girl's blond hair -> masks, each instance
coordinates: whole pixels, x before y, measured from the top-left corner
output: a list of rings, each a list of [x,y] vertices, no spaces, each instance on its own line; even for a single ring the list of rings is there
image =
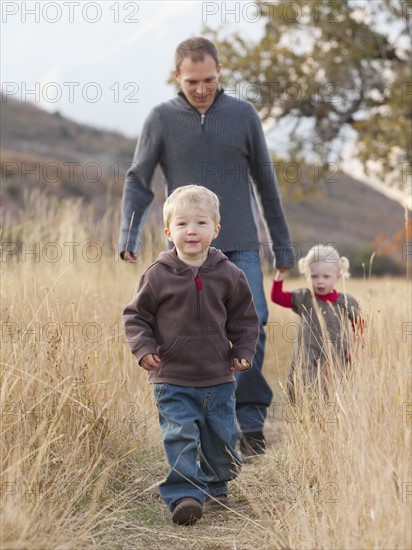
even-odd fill
[[[203,209],[208,211],[215,225],[219,225],[220,221],[219,200],[216,194],[204,187],[199,185],[192,184],[177,188],[171,193],[165,202],[163,208],[164,227],[169,228],[171,219],[180,209],[192,206]]]
[[[310,265],[317,262],[330,263],[335,264],[339,275],[343,278],[350,278],[349,268],[350,264],[348,259],[344,256],[340,256],[338,250],[333,246],[329,244],[325,245],[321,244],[317,244],[310,249],[305,257],[301,258],[298,262],[298,268],[300,273],[305,275],[307,279],[310,278]]]

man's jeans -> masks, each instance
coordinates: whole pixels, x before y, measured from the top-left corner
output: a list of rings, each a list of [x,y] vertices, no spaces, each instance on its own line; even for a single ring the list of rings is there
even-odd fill
[[[158,408],[165,452],[171,471],[160,485],[159,489],[161,497],[171,511],[179,498],[192,497],[203,503],[209,495],[214,496],[227,494],[227,481],[234,479],[239,472],[242,462],[235,449],[240,434],[237,428],[235,406],[235,381],[208,387],[186,387],[169,384],[154,384],[154,394]]]
[[[266,336],[264,328],[268,317],[268,310],[263,285],[263,275],[260,261],[259,250],[246,250],[242,251],[224,252],[230,261],[240,268],[245,274],[252,292],[254,303],[260,322],[260,334],[252,369],[244,372],[236,372],[237,381],[236,402],[237,419],[243,432],[253,432],[262,431],[268,408],[272,400],[273,394],[262,373]]]

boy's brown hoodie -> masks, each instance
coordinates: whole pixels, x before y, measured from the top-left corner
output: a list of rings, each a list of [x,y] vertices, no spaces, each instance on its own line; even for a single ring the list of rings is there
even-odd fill
[[[259,321],[253,304],[251,292],[244,273],[227,259],[221,251],[211,247],[206,260],[200,267],[189,266],[177,257],[175,249],[161,253],[157,261],[150,266],[141,277],[137,294],[125,308],[123,316],[127,340],[138,363],[147,353],[157,353],[161,358],[160,369],[149,372],[149,383],[168,383],[185,386],[209,386],[234,381],[234,374],[230,370],[232,358],[246,359],[251,363],[255,352],[259,331]]]

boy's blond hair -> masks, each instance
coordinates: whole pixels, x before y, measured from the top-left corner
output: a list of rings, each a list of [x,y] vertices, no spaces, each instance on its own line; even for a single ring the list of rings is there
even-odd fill
[[[220,219],[219,200],[216,194],[204,187],[199,185],[192,184],[177,188],[171,193],[165,202],[163,208],[163,218],[165,228],[169,228],[172,217],[176,215],[179,210],[186,207],[191,206],[203,209],[208,211],[215,225],[220,224]]]
[[[321,244],[317,244],[310,249],[305,257],[301,258],[298,262],[298,268],[300,273],[305,275],[310,280],[310,265],[314,263],[328,263],[335,264],[338,273],[342,278],[350,278],[349,267],[349,261],[345,256],[340,257],[338,250],[333,246],[329,244],[325,245]]]

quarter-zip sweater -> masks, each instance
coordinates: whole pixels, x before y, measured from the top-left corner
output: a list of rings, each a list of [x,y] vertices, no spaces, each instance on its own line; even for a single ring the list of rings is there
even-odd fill
[[[217,385],[235,380],[234,375],[230,370],[232,358],[247,359],[251,364],[255,352],[259,330],[259,321],[253,304],[251,292],[244,273],[227,259],[221,251],[211,247],[204,263],[198,269],[188,265],[178,258],[174,249],[160,254],[159,258],[143,274],[140,280],[137,294],[124,310],[124,322],[126,338],[138,363],[147,353],[157,353],[161,359],[160,368],[149,372],[149,383],[170,383],[178,385],[200,387]]]
[[[200,184],[215,192],[220,199],[222,228],[213,245],[224,251],[231,251],[258,248],[260,242],[257,213],[259,203],[278,267],[291,267],[294,263],[294,253],[274,171],[259,118],[253,106],[246,101],[232,97],[220,90],[206,114],[201,114],[191,106],[182,92],[170,101],[161,104],[153,109],[146,120],[137,145],[132,165],[126,174],[123,193],[119,247],[121,252],[127,249],[136,252],[139,246],[138,237],[146,211],[154,197],[151,182],[155,168],[159,164],[166,180],[168,195],[178,187],[189,184]]]

